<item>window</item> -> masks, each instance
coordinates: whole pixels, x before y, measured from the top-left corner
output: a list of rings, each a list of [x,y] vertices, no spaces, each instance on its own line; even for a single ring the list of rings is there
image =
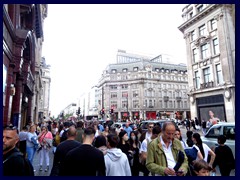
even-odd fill
[[[133,108],[139,108],[139,101],[137,100],[133,100]]]
[[[191,32],[191,41],[194,41],[196,39],[196,35],[195,30]]]
[[[206,31],[205,23],[204,25],[200,26],[199,29],[199,36],[202,36],[206,34],[205,30]]]
[[[205,44],[201,46],[201,57],[202,59],[206,59],[207,57],[208,50],[207,45],[208,44]]]
[[[134,71],[138,71],[138,67],[134,67],[133,70]]]
[[[117,89],[117,85],[110,85],[110,89]]]
[[[210,22],[211,30],[213,30],[217,28],[217,21],[214,19],[213,18]]]
[[[152,100],[149,100],[149,107],[153,107]]]
[[[133,97],[138,97],[138,91],[133,91]]]
[[[212,127],[208,133],[207,137],[210,137],[215,138],[213,137],[217,138],[220,134],[220,131],[221,127],[219,126],[220,127],[213,128]]]
[[[122,103],[122,108],[128,108],[128,101],[127,100],[123,100]]]
[[[113,72],[111,73],[116,73],[118,71],[115,69],[110,70]]]
[[[189,15],[189,19],[193,17],[193,12],[190,12]]]
[[[160,107],[161,109],[163,106],[163,104],[161,100],[159,101]]]
[[[219,64],[217,64],[216,67],[217,83],[218,84],[222,84],[223,82],[223,78],[221,65]]]
[[[111,101],[111,108],[116,109],[117,109],[117,101]]]
[[[195,85],[196,89],[200,89],[200,81],[199,72],[197,71],[195,71]]]
[[[214,39],[213,40],[213,51],[214,55],[219,54],[219,46],[218,39],[216,38]]]
[[[193,61],[194,63],[198,61],[197,56],[197,49],[195,47],[192,51],[193,55]]]
[[[132,84],[132,88],[134,89],[138,88],[138,84]]]
[[[127,68],[125,68],[121,71],[123,72],[127,72]]]
[[[122,87],[122,89],[128,89],[128,85],[127,84],[123,84]]]
[[[152,74],[150,72],[147,74],[147,78],[152,78]]]
[[[197,8],[198,12],[201,12],[203,9],[203,5],[201,5]]]
[[[205,83],[210,82],[210,68],[209,67],[204,69],[203,70],[204,81]]]
[[[117,93],[111,93],[111,98],[117,98]]]
[[[122,97],[124,98],[128,98],[128,92],[122,92]]]
[[[128,76],[126,75],[122,75],[121,78],[121,80],[127,80],[128,78]]]

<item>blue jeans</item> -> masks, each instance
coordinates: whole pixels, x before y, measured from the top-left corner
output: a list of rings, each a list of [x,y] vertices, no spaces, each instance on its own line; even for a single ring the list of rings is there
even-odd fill
[[[34,147],[27,147],[26,150],[27,153],[27,157],[32,164],[33,162],[34,155],[36,151]]]

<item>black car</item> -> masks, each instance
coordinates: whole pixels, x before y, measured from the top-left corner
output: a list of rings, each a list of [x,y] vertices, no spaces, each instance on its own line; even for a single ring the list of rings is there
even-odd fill
[[[161,127],[162,129],[163,124],[167,121],[171,121],[169,120],[161,119],[163,120],[150,120],[142,121],[139,126],[139,128],[141,128],[143,132],[147,131],[147,127],[149,123],[153,123],[155,127],[156,124],[157,125]],[[173,121],[172,121],[175,125],[177,129],[177,126],[175,122]]]

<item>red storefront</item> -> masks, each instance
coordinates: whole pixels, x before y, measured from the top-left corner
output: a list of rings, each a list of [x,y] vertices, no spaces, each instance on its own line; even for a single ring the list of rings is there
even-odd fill
[[[146,118],[147,120],[152,119],[156,119],[156,112],[154,111],[147,111],[146,114]]]
[[[132,112],[132,119],[135,119],[133,120],[138,119],[141,118],[139,116],[139,112],[138,111],[136,112]]]

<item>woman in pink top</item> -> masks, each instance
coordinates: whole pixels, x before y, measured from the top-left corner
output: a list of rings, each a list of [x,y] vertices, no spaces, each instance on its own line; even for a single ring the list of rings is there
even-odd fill
[[[49,131],[48,130],[46,126],[42,126],[41,131],[41,132],[38,136],[39,143],[41,144],[41,147],[39,151],[38,151],[40,155],[40,167],[39,171],[42,171],[43,161],[45,158],[46,166],[45,172],[47,172],[49,169],[49,153],[52,146],[52,142],[53,138],[52,133]]]

